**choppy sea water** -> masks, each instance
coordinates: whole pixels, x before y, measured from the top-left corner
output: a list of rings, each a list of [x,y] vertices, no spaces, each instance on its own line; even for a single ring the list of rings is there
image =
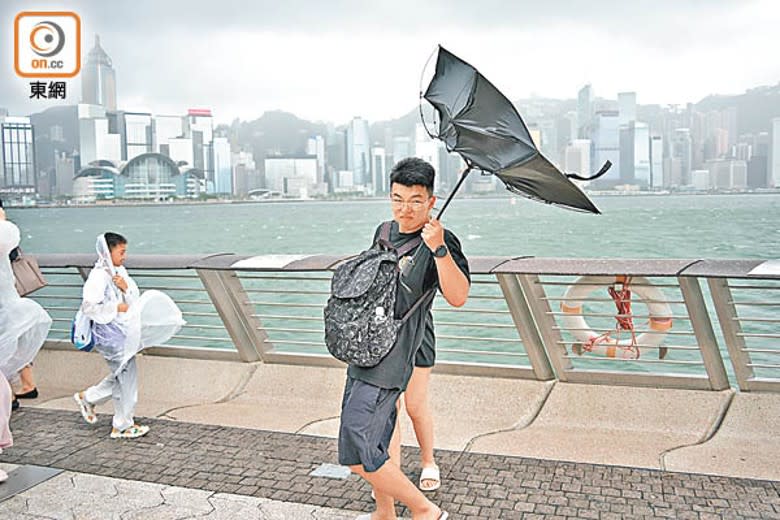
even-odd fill
[[[455,199],[444,218],[444,224],[460,237],[466,255],[616,258],[687,258],[771,259],[780,257],[780,195],[656,196],[599,197],[594,199],[603,215],[585,215],[519,199]],[[391,218],[387,201],[173,205],[133,207],[121,206],[8,210],[8,215],[22,230],[24,249],[34,253],[92,253],[97,233],[109,230],[124,234],[129,240],[129,254],[192,254],[226,252],[241,254],[349,254],[367,247],[377,222]],[[435,317],[440,359],[517,364],[528,363],[498,287],[487,276],[474,285],[466,314],[453,314],[442,301],[437,303]],[[306,352],[321,351],[321,309],[304,305],[325,303],[328,282],[319,275],[320,280],[273,280],[246,276],[243,280],[274,345],[277,349]],[[572,357],[576,368],[614,368],[652,372],[703,373],[703,366],[682,302],[671,305],[676,321],[664,344],[671,347],[667,359],[675,363],[658,364],[656,350],[643,350],[641,362],[628,362],[616,367],[593,356]],[[174,344],[225,347],[226,332],[214,329],[214,321],[200,315],[203,305],[181,304],[191,325]],[[150,278],[140,280],[142,286],[183,287],[172,296],[190,302],[205,296],[197,280],[164,280]],[[76,299],[66,303],[46,296],[72,294],[77,287],[47,288],[40,302],[60,309],[51,311],[64,327]],[[761,319],[777,317],[778,307],[745,307],[738,309],[743,315]],[[559,300],[569,279],[547,288],[552,313],[559,311]],[[778,334],[776,323],[752,322],[747,333]],[[601,331],[615,327],[610,317],[589,317],[590,326]],[[615,313],[611,301],[588,308],[594,315]],[[288,290],[291,286],[312,293],[307,295],[269,294],[269,290]],[[753,360],[770,365],[780,361],[776,354],[759,354]],[[681,302],[679,290],[667,286],[661,290],[670,301]],[[722,353],[727,356],[717,320],[711,308],[711,317]],[[762,301],[767,292],[745,290],[746,301]],[[570,352],[574,338],[564,332],[562,346]],[[762,348],[773,339],[757,338],[755,346]],[[635,305],[635,315],[648,314],[645,306]],[[674,285],[674,280],[656,279],[653,283]],[[702,283],[708,305],[712,308],[706,283]],[[303,307],[280,307],[285,302]],[[70,277],[64,284],[76,285]]]

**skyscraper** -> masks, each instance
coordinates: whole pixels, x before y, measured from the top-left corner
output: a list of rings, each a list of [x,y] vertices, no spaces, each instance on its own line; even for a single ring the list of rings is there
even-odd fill
[[[618,184],[621,178],[620,165],[620,137],[618,121],[619,117],[618,111],[603,111],[596,113],[594,118],[593,139],[593,163],[594,169],[600,168],[607,160],[611,161],[612,166],[608,172],[598,180],[600,184]]]
[[[593,112],[593,90],[591,85],[587,84],[578,92],[577,111],[578,137],[581,139],[589,139],[590,137],[591,120]]]
[[[636,120],[636,92],[623,92],[618,94],[618,100],[619,122],[620,126],[627,125],[631,122]]]
[[[575,173],[586,176],[591,174],[591,170],[590,158],[591,152],[591,141],[586,139],[575,139],[565,148],[564,168],[567,173]]]
[[[691,184],[691,176],[693,155],[692,152],[692,140],[689,128],[677,128],[674,132],[672,144],[672,157],[676,158],[680,160],[680,172],[679,185],[684,186]]]
[[[82,89],[82,103],[102,106],[109,111],[115,111],[117,107],[115,72],[110,58],[100,45],[99,36],[95,35],[95,45],[89,52],[84,66],[81,71]]]
[[[355,117],[350,123],[347,130],[347,169],[353,172],[353,184],[358,187],[364,187],[372,184],[370,171],[371,171],[370,137],[368,122],[359,117]]]
[[[223,195],[231,195],[233,191],[231,160],[231,152],[230,145],[227,138],[223,137],[215,137],[213,141],[214,169],[214,175],[215,193]]]
[[[656,189],[664,187],[663,164],[663,138],[660,136],[652,136],[650,140],[650,166],[651,186]]]

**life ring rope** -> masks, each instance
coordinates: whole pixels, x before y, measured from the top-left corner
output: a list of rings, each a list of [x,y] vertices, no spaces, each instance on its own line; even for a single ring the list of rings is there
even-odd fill
[[[640,347],[659,347],[659,358],[663,359],[668,351],[661,344],[668,330],[673,326],[672,311],[659,288],[642,277],[618,276],[611,280],[601,277],[585,276],[580,278],[568,288],[561,304],[563,313],[564,329],[569,331],[580,342],[573,346],[573,350],[580,355],[584,352],[600,354],[610,358],[639,359],[641,353]],[[595,301],[588,295],[603,288],[607,288],[609,294],[616,307],[615,328],[600,334],[592,330],[585,321],[583,311],[583,304],[578,302]],[[634,322],[635,316],[632,311],[632,290],[648,308],[648,331],[637,334]],[[637,284],[631,284],[635,279]]]

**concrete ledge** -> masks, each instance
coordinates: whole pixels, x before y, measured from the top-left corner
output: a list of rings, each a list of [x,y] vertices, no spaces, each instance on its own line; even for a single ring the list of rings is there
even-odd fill
[[[172,412],[167,415],[182,421],[288,432],[295,432],[312,422],[338,416],[345,378],[345,368],[334,368],[258,364],[256,371],[238,396],[226,402],[182,409]]]
[[[431,378],[430,396],[434,420],[435,446],[440,449],[463,450],[475,437],[527,423],[538,413],[551,384],[525,380],[442,375],[434,373]],[[331,437],[336,437],[338,433],[338,417],[305,427],[301,433]],[[402,444],[417,446],[411,422],[406,414],[401,412]]]
[[[139,377],[139,400],[135,415],[157,417],[172,409],[215,402],[227,397],[237,388],[244,384],[255,367],[247,363],[197,360],[140,355],[138,359]],[[35,362],[34,372],[40,394],[38,399],[22,404],[43,408],[77,410],[71,395],[96,383],[108,374],[107,365],[98,353],[86,353],[44,349],[39,354]],[[98,413],[113,413],[111,405],[107,404],[98,408]]]
[[[680,448],[669,453],[664,458],[666,469],[674,471],[696,472],[732,476],[773,480],[780,480],[780,442],[778,438],[780,431],[780,394],[741,393],[736,395],[720,428],[712,439],[700,445]]]
[[[470,451],[569,461],[632,466],[661,469],[662,454],[671,449],[700,442],[712,429],[731,395],[730,391],[716,392],[622,387],[561,383],[557,383],[536,420],[528,428],[483,437],[473,444]]]

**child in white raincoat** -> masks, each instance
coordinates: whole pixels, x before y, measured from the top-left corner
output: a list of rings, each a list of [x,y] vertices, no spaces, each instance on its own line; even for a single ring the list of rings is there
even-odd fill
[[[84,286],[81,312],[93,322],[92,331],[96,350],[103,355],[111,371],[100,383],[73,395],[85,421],[90,424],[96,423],[95,407],[113,398],[114,410],[111,438],[136,438],[148,433],[149,427],[135,424],[133,415],[137,400],[137,373],[135,356],[142,348],[167,342],[185,324],[181,312],[172,300],[162,292],[151,290],[141,295],[137,285],[128,274],[123,264],[126,258],[127,240],[121,235],[108,232],[98,237],[97,244],[98,259]]]

